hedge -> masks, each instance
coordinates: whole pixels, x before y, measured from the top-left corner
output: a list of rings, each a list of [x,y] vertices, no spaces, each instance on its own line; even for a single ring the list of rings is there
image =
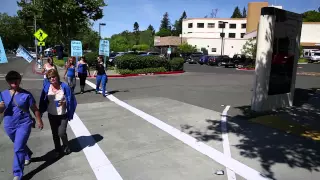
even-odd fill
[[[164,67],[160,67],[158,68],[151,68],[137,69],[133,70],[127,69],[118,69],[118,72],[123,75],[132,74],[145,74],[150,73],[163,72],[167,72],[167,71]]]
[[[115,58],[115,65],[116,65],[118,69],[125,69],[132,70],[150,68],[158,68],[162,67],[168,70],[170,70],[170,65],[168,61],[164,58],[157,56],[151,56],[153,55],[147,56],[142,56],[131,54],[127,54],[125,55],[119,56]]]
[[[170,65],[170,70],[173,71],[182,71],[183,69],[184,63],[184,59],[180,57],[176,57],[169,61]]]

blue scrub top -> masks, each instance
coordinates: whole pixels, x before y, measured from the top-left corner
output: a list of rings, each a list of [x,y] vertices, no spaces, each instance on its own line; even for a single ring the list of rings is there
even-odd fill
[[[19,107],[20,107],[29,111],[27,112],[23,112],[20,108],[16,107],[16,105],[13,100],[10,104],[11,98],[10,91],[6,90],[0,93],[5,104],[6,109],[4,113],[4,119],[3,117],[4,123],[4,127],[8,127],[15,128],[21,124],[28,124],[28,123],[32,124],[31,115],[29,109],[32,105],[36,103],[35,99],[31,93],[23,89],[18,93],[18,92],[14,95],[15,101]]]

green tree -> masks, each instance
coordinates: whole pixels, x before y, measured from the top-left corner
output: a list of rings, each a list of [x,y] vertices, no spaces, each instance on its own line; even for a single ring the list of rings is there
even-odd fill
[[[136,21],[134,24],[134,29],[135,39],[135,43],[136,45],[139,44],[140,36],[139,25]]]
[[[148,31],[149,29],[152,33],[153,36],[155,34],[155,30],[153,26],[150,24],[147,29]]]
[[[19,17],[15,16],[9,16],[8,14],[4,13],[0,13],[0,35],[2,39],[3,43],[5,49],[17,49],[18,45],[20,44],[24,46],[33,46],[33,40],[32,29],[25,27],[22,21]]]
[[[126,51],[130,50],[132,46],[130,46],[130,45],[125,37],[120,35],[116,35],[116,36],[111,37],[110,42],[110,49],[111,51],[120,52]]]
[[[242,17],[245,18],[247,17],[247,12],[245,7],[243,8]]]
[[[145,30],[147,31],[142,31],[140,34],[140,44],[146,44],[150,47],[152,47],[154,43],[154,39],[153,32],[150,30]]]
[[[169,15],[167,11],[163,16],[163,20],[162,18],[159,30],[163,29],[167,29],[171,30],[170,22],[169,17]]]
[[[145,44],[140,44],[138,45],[134,45],[132,48],[132,50],[137,51],[145,51],[149,49],[150,48],[149,45]]]
[[[237,6],[234,11],[231,17],[232,18],[242,18],[242,15],[238,6]]]
[[[184,43],[178,46],[178,52],[184,54],[188,54],[198,51],[195,49],[197,48],[187,43]]]
[[[314,11],[308,11],[306,12],[305,12],[301,15],[303,15],[303,21],[306,22],[320,22],[320,12]]]
[[[172,33],[170,29],[166,29],[162,28],[164,29],[159,29],[161,30],[157,32],[156,35],[157,36],[164,37],[173,35],[172,34]]]
[[[176,36],[180,36],[178,35],[182,34],[182,27],[183,19],[186,19],[187,17],[187,15],[185,11],[184,11],[179,19],[180,20],[177,20],[175,21],[173,35]]]
[[[91,25],[91,21],[95,21],[101,19],[103,16],[103,10],[102,8],[106,5],[103,0],[56,0],[52,1],[44,0],[38,0],[33,3],[28,3],[24,0],[20,0],[17,5],[22,9],[17,12],[19,17],[23,20],[26,26],[30,26],[33,25],[33,19],[35,15],[39,21],[37,22],[38,26],[37,28],[42,28],[49,36],[48,40],[55,44],[57,43],[64,44],[66,49],[69,49],[70,41],[76,37],[79,32],[81,32],[81,29],[86,28]]]
[[[256,58],[257,46],[256,40],[254,38],[250,38],[252,39],[247,40],[245,44],[244,44],[242,48],[241,53],[246,55],[247,56],[253,58],[251,59],[255,59]]]

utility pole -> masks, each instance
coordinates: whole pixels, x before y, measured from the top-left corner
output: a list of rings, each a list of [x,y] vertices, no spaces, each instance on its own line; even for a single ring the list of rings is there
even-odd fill
[[[37,42],[36,36],[34,39],[35,46],[36,60],[37,61],[38,54],[37,45],[36,40]],[[34,14],[34,32],[35,34],[37,30],[36,23],[37,23],[36,20],[36,14]],[[35,5],[36,4],[36,0],[33,0],[33,4]]]

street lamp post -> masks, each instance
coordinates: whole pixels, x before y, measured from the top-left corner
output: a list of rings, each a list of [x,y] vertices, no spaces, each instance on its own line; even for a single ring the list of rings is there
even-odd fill
[[[104,23],[99,23],[99,42],[101,39],[101,26],[106,26],[106,24]],[[106,56],[104,56],[104,66],[106,69]]]
[[[99,23],[99,37],[101,40],[101,26],[106,26],[106,24],[104,23]]]
[[[221,40],[221,57],[224,53],[224,41],[225,33],[224,32],[225,24],[226,24],[229,22],[219,21],[219,24],[222,24],[222,33],[220,34]]]

